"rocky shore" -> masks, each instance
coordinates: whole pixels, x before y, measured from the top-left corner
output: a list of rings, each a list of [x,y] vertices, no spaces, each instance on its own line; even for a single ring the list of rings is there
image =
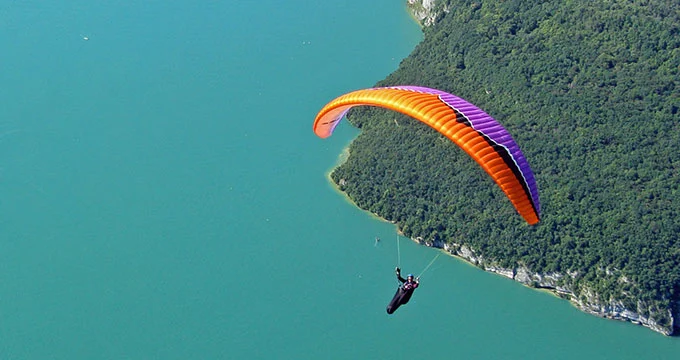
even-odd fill
[[[426,241],[421,238],[416,238],[415,241],[422,245],[442,249],[452,255],[462,259],[485,270],[508,278],[533,288],[549,290],[557,296],[568,300],[578,308],[584,312],[604,318],[626,321],[641,325],[650,329],[668,336],[673,335],[674,314],[669,309],[650,309],[640,300],[637,304],[637,309],[633,310],[626,308],[622,301],[614,299],[603,300],[600,295],[587,288],[581,288],[577,291],[573,282],[578,273],[540,273],[532,272],[528,268],[519,266],[515,268],[504,268],[496,265],[469,247],[461,244]],[[665,311],[667,316],[671,319],[671,326],[663,326],[654,319],[654,315],[661,311]],[[641,315],[642,311],[646,309],[650,316]]]

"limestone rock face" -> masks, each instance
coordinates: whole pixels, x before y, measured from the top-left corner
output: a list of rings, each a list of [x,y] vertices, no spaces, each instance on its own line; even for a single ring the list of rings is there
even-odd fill
[[[448,9],[445,7],[441,9],[436,9],[435,4],[436,0],[407,0],[408,6],[410,10],[413,15],[418,21],[422,26],[430,26],[434,24],[442,11],[444,12],[448,12]]]

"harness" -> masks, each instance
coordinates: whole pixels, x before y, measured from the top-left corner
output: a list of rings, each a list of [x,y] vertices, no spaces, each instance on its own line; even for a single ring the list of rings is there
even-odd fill
[[[414,282],[405,282],[404,284],[403,282],[402,288],[405,290],[412,290],[416,288],[417,288],[418,284]]]

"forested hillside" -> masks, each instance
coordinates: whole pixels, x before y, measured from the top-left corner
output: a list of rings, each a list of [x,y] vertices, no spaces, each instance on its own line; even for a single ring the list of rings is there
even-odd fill
[[[332,173],[332,178],[359,206],[397,223],[405,235],[430,241],[468,245],[485,263],[512,269],[523,267],[533,272],[562,274],[558,285],[571,289],[577,299],[589,303],[622,304],[626,309],[651,319],[667,333],[679,325],[680,275],[680,107],[680,4],[670,1],[573,1],[569,0],[541,1],[522,0],[490,1],[447,0],[447,9],[433,26],[424,28],[425,38],[395,72],[377,85],[421,85],[448,91],[478,105],[507,128],[524,152],[535,174],[540,193],[542,220],[537,226],[527,226],[489,176],[458,147],[428,127],[402,115],[376,108],[358,108],[349,113],[349,120],[363,131],[351,145],[349,159]]]

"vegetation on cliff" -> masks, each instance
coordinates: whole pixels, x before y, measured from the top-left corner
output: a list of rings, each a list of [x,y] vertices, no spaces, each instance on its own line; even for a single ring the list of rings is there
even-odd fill
[[[486,110],[509,130],[529,160],[538,182],[542,206],[542,222],[533,228],[525,225],[504,196],[482,169],[457,147],[426,126],[398,114],[375,108],[359,108],[349,113],[349,120],[363,131],[351,145],[349,159],[332,173],[333,180],[361,207],[396,223],[408,237],[468,245],[490,263],[507,268],[525,267],[534,272],[570,274],[559,279],[583,298],[594,291],[602,302],[615,301],[671,330],[680,294],[680,134],[680,4],[658,0],[605,1],[545,1],[511,0],[500,2],[446,0],[448,11],[432,26],[424,28],[424,40],[380,86],[408,84],[437,88],[456,94]]]

